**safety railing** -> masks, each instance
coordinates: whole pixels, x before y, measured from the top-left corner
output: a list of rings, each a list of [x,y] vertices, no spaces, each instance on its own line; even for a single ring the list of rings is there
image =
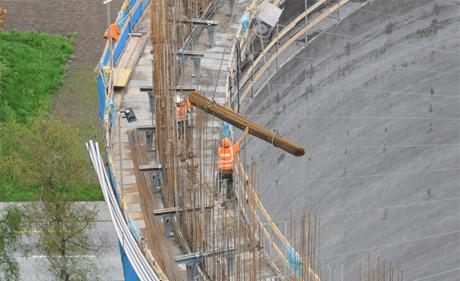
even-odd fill
[[[119,37],[119,41],[113,45],[113,62],[115,66],[119,60],[129,38],[129,34],[133,31],[135,27],[138,23],[143,13],[147,8],[151,0],[126,0],[118,13],[116,23],[121,33]],[[100,62],[97,67],[98,72],[97,81],[99,101],[99,113],[102,120],[107,117],[107,110],[109,110],[110,101],[113,97],[109,96],[108,85],[109,81],[108,78],[108,74],[113,70],[109,68],[110,51],[109,53],[109,41],[108,39],[102,56]]]
[[[247,68],[244,75],[238,81],[238,87],[242,86],[244,90],[235,93],[234,88],[234,84],[237,67],[237,61],[238,57],[235,57],[235,52],[232,51],[229,63],[229,70],[226,88],[227,94],[227,103],[237,102],[233,107],[236,111],[244,98],[252,91],[254,91],[254,85],[264,74],[269,75],[269,67],[276,61],[278,70],[278,56],[289,48],[291,44],[306,34],[319,23],[330,16],[334,12],[338,11],[340,16],[340,11],[341,7],[347,4],[351,0],[337,0],[337,3],[328,5],[326,0],[318,0],[316,3],[309,7],[286,26],[276,34],[268,44],[264,46],[262,51],[256,59]],[[249,31],[249,27],[237,47],[238,42],[233,46],[242,49],[239,59],[241,60],[245,55],[251,42],[247,38]],[[263,7],[263,2],[258,8],[254,7],[247,7],[252,14],[249,23],[250,28],[252,20]],[[303,21],[306,25],[293,33],[295,27]],[[370,3],[372,0],[368,0],[362,2],[355,10]],[[322,10],[310,20],[306,22],[308,16],[320,10]],[[273,4],[278,4],[279,1],[274,1]],[[276,47],[276,50],[269,52]],[[339,15],[338,20],[341,20]]]
[[[250,5],[246,8],[245,12],[238,22],[239,26],[237,32],[234,36],[235,40],[231,50],[228,68],[226,83],[226,103],[230,104],[234,98],[234,96],[238,94],[233,91],[236,73],[237,71],[237,60],[245,56],[245,55],[248,50],[251,43],[250,35],[253,21],[257,15],[264,6],[266,2],[262,0],[253,0]],[[280,4],[280,0],[276,0],[272,3],[277,6]]]

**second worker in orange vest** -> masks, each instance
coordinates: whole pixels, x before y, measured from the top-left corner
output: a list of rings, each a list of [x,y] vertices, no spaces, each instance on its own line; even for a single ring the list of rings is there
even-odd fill
[[[238,150],[241,143],[246,137],[249,131],[249,128],[246,128],[242,137],[233,145],[231,145],[231,141],[227,138],[222,138],[222,147],[218,148],[219,160],[218,165],[219,169],[217,181],[217,187],[215,191],[215,195],[218,196],[221,190],[222,183],[226,180],[227,182],[227,198],[230,199],[233,195],[233,168],[234,158]]]
[[[188,132],[186,132],[186,131],[188,123],[188,119],[186,113],[190,113],[190,110],[192,107],[191,103],[188,100],[188,98],[185,98],[185,102],[177,95],[175,98],[176,107],[177,111],[177,117],[179,137],[183,136],[181,135]]]

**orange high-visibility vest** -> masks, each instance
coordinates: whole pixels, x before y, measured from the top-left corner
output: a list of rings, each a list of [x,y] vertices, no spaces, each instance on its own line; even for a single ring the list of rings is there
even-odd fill
[[[110,37],[116,41],[117,43],[119,40],[119,36],[117,35],[121,34],[121,33],[117,25],[115,24],[111,24],[110,27]],[[104,34],[104,38],[107,39],[108,39],[109,35],[109,31],[106,30]]]
[[[218,151],[219,155],[219,162],[218,162],[220,171],[221,170],[232,170],[232,169],[234,158],[239,147],[239,143],[234,144],[234,145],[227,148],[220,147]]]
[[[178,109],[177,121],[181,121],[185,120],[185,106],[177,106],[176,104],[177,111]],[[190,109],[192,106],[190,102],[187,102],[187,109]]]

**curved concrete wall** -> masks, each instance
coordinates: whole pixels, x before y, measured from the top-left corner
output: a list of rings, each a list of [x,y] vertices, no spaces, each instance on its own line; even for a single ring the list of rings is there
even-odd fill
[[[285,137],[304,146],[307,152],[303,158],[296,158],[255,138],[248,138],[245,147],[256,157],[261,178],[261,200],[275,221],[289,220],[290,208],[299,219],[303,208],[317,209],[321,219],[320,261],[325,264],[330,263],[338,273],[344,261],[344,280],[358,280],[358,255],[363,256],[363,276],[367,274],[367,253],[371,252],[372,262],[376,262],[378,256],[402,267],[405,280],[460,280],[459,190],[460,130],[459,120],[460,102],[459,91],[460,55],[460,8],[457,1],[376,0],[344,20],[337,26],[320,35],[288,62],[253,100],[245,100],[242,113],[267,128],[275,128]]]

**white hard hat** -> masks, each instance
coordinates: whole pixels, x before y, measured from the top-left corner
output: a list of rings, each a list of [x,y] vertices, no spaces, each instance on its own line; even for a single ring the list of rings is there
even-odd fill
[[[176,103],[180,103],[182,100],[180,96],[178,95],[176,95],[174,99],[174,100]]]

